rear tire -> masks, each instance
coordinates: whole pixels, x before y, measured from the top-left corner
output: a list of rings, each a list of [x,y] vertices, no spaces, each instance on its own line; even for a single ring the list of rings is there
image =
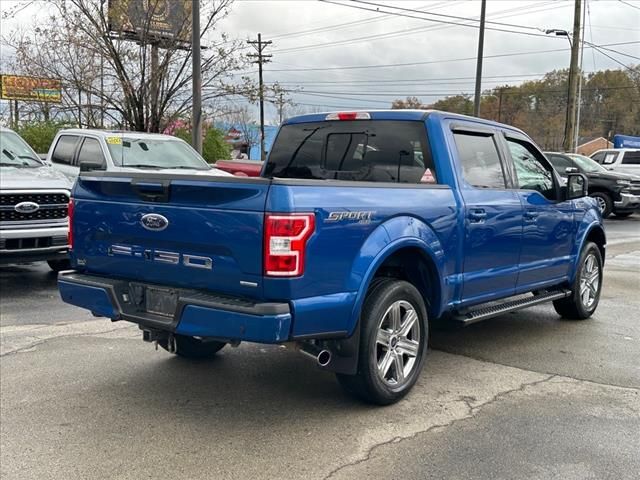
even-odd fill
[[[60,260],[47,260],[47,263],[53,272],[59,272],[65,270],[69,270],[71,267],[69,259],[62,259]]]
[[[198,359],[205,359],[213,357],[216,353],[224,347],[227,343],[216,341],[204,340],[193,337],[180,335],[174,335],[176,348],[175,354],[183,358]],[[161,347],[168,351],[169,351],[167,339],[158,342]]]
[[[589,318],[595,311],[598,305],[602,288],[603,272],[603,265],[601,253],[598,247],[595,243],[589,242],[584,247],[580,257],[571,295],[565,298],[553,302],[556,312],[564,318],[576,320],[583,320]]]
[[[357,374],[353,375],[336,374],[338,381],[346,391],[367,402],[379,405],[387,405],[395,403],[406,395],[417,381],[425,360],[428,342],[428,322],[425,304],[421,294],[413,285],[405,281],[385,278],[373,281],[365,300],[360,318],[361,332]]]
[[[611,215],[613,207],[613,203],[611,198],[608,194],[601,192],[595,192],[589,195],[597,200],[599,208],[601,212],[603,218],[607,218]]]

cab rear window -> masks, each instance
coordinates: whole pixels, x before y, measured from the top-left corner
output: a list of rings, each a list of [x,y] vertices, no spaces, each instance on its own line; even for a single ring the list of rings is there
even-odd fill
[[[374,182],[409,183],[436,183],[437,178],[427,140],[426,129],[422,122],[410,121],[356,120],[352,121],[331,121],[286,125],[280,131],[270,154],[265,171],[266,177]]]

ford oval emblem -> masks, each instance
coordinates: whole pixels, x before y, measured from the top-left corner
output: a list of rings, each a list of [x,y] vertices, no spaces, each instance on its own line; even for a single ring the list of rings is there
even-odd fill
[[[17,204],[16,204],[14,208],[16,212],[26,214],[33,213],[37,211],[40,207],[37,203],[29,201],[24,201],[26,202],[21,202]]]
[[[152,231],[163,231],[168,227],[169,223],[168,219],[162,215],[153,213],[149,213],[142,216],[140,222],[145,229]]]

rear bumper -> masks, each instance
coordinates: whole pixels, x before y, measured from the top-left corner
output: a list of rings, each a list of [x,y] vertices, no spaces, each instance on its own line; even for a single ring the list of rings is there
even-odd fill
[[[291,329],[292,317],[289,303],[254,303],[241,298],[207,294],[195,290],[181,289],[171,289],[177,296],[177,305],[173,316],[158,315],[146,312],[143,307],[144,301],[133,289],[141,283],[70,272],[62,272],[58,278],[59,291],[64,302],[90,310],[98,316],[103,316],[116,320],[125,320],[147,327],[184,335],[208,337],[224,340],[240,340],[264,343],[279,343],[288,340]]]

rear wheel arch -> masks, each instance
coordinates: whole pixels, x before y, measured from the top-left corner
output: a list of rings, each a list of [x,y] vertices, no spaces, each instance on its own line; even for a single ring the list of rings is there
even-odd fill
[[[357,326],[361,311],[368,291],[376,279],[388,277],[405,280],[414,285],[421,293],[427,306],[428,315],[432,318],[438,317],[441,313],[442,294],[443,290],[441,269],[437,264],[438,252],[431,252],[427,245],[419,239],[413,238],[405,238],[394,241],[372,261],[366,275],[359,288],[352,314],[352,326]],[[402,269],[412,261],[414,265],[409,269]]]
[[[429,316],[433,318],[436,313],[435,311],[441,302],[441,295],[439,275],[437,267],[430,256],[423,249],[413,246],[400,248],[389,255],[377,269],[372,279],[381,278],[394,278],[400,280],[404,280],[415,286],[421,294],[425,302]]]

